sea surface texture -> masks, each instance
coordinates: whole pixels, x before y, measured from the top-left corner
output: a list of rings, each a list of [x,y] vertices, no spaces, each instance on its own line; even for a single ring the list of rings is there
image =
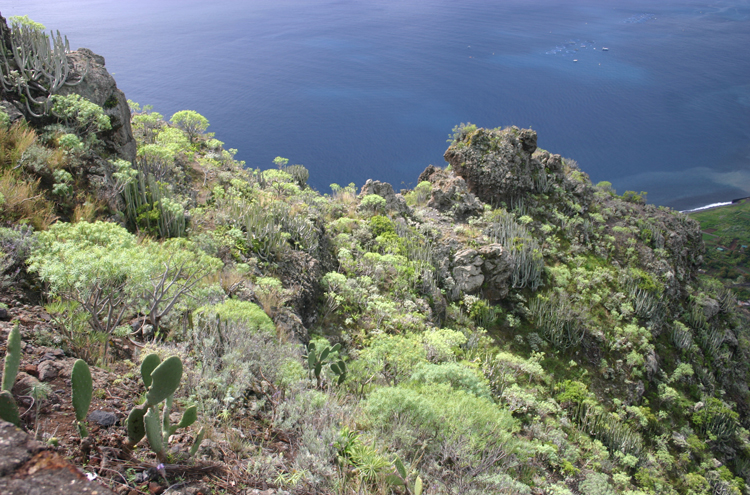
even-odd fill
[[[73,47],[87,47],[105,56],[108,68],[129,98],[168,116],[182,109],[193,109],[210,119],[211,129],[251,167],[270,168],[276,155],[309,168],[313,187],[325,192],[331,183],[362,185],[368,177],[388,181],[397,189],[414,186],[419,173],[429,164],[446,165],[442,157],[451,128],[462,121],[488,127],[515,125],[538,130],[540,147],[576,160],[595,182],[608,179],[617,190],[646,190],[650,202],[685,209],[750,195],[750,1],[604,1],[502,0],[421,1],[239,0],[130,0],[123,2],[104,0],[11,0],[3,3],[2,15],[25,15],[67,35]]]

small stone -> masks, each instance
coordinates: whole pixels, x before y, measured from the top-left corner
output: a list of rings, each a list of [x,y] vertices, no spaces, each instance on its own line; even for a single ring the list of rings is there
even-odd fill
[[[117,422],[117,417],[114,413],[100,410],[92,411],[88,416],[88,420],[102,427],[109,427],[115,425]]]
[[[38,365],[38,376],[39,380],[43,382],[52,380],[58,376],[58,370],[57,366],[54,361],[49,360],[45,361]]]
[[[32,388],[39,383],[39,380],[32,376],[24,372],[20,372],[17,376],[16,381],[12,388],[12,392],[14,396],[18,396],[27,395]]]
[[[189,486],[185,486],[177,488],[171,488],[164,492],[163,495],[207,495],[211,493],[211,491],[209,487],[202,483],[198,483],[197,485]]]
[[[0,308],[0,321],[10,321],[11,317],[7,309],[5,308]]]
[[[65,357],[65,355],[63,351],[59,349],[56,349],[45,353],[41,360],[44,361],[50,360],[61,359]]]

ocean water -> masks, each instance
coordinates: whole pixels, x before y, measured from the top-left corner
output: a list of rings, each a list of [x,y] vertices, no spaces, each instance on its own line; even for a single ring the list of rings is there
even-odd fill
[[[687,209],[750,195],[750,1],[746,0],[692,1],[677,0],[643,1],[461,0],[216,0],[210,3],[193,0],[69,0],[10,0],[3,3],[2,16],[25,15],[67,35],[73,47],[87,47],[104,56],[121,89],[131,100],[150,105],[167,117],[182,109],[194,109],[209,119],[212,131],[250,167],[270,168],[276,155],[309,168],[311,185],[324,192],[331,183],[362,185],[369,178],[391,182],[395,188],[412,187],[427,164],[442,165],[448,135],[455,124],[469,122],[486,127],[514,125],[536,129],[540,147],[576,160],[593,181],[609,180],[617,190],[647,190],[649,202]]]

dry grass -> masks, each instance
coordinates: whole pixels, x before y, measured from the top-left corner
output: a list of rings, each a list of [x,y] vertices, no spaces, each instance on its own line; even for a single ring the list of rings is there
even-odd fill
[[[75,206],[72,217],[73,219],[73,223],[77,223],[81,221],[94,222],[99,212],[105,211],[106,207],[101,200],[95,200],[89,199],[81,204]]]
[[[0,176],[0,220],[21,223],[29,223],[37,230],[44,230],[56,219],[53,204],[47,200],[39,190],[39,180],[33,181],[26,181],[21,179],[11,170],[5,170]]]
[[[9,127],[0,126],[0,167],[7,168],[15,167],[25,151],[33,144],[37,137],[35,131],[22,122],[18,122]]]
[[[220,285],[227,294],[233,294],[248,276],[233,269],[229,269],[225,268],[212,274],[207,275],[204,279],[204,283],[207,285],[212,285],[216,284]]]

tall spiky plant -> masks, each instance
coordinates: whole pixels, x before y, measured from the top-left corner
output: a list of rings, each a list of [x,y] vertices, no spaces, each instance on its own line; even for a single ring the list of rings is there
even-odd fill
[[[14,24],[11,29],[10,46],[5,46],[5,42],[0,38],[0,82],[6,92],[17,94],[25,103],[28,113],[36,118],[50,113],[50,97],[55,94],[64,86],[74,86],[81,83],[89,70],[88,61],[84,73],[75,80],[71,79],[72,69],[67,57],[71,50],[67,37],[62,36],[59,31],[48,35],[41,30],[29,25]]]

